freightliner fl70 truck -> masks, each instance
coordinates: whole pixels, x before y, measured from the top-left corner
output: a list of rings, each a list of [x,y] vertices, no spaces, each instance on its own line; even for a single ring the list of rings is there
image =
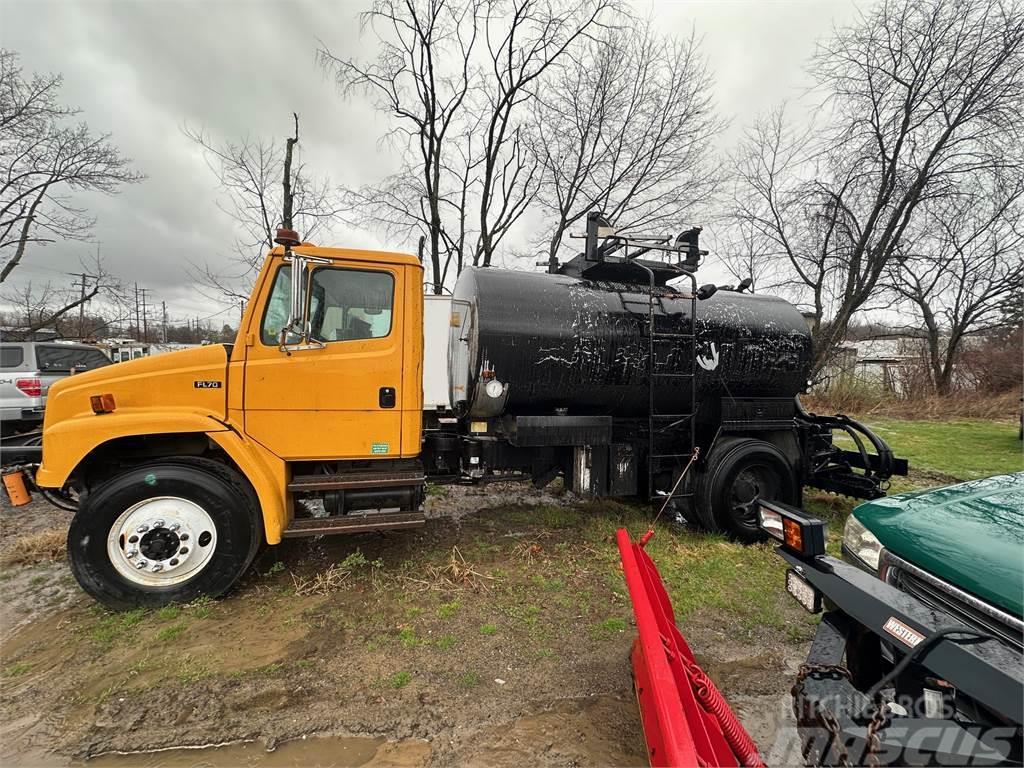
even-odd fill
[[[463,272],[453,290],[448,345],[449,407],[423,410],[423,267],[413,255],[315,247],[282,230],[256,281],[234,344],[214,345],[111,366],[65,379],[50,390],[36,485],[80,497],[67,542],[72,571],[85,590],[109,607],[150,606],[224,594],[251,563],[259,547],[288,537],[401,529],[421,525],[424,482],[480,482],[499,477],[521,477],[543,486],[559,476],[577,493],[634,497],[670,504],[691,522],[749,542],[761,536],[755,511],[759,498],[798,504],[805,485],[867,498],[880,496],[887,477],[907,470],[880,439],[847,417],[821,417],[803,412],[798,400],[810,370],[810,336],[800,312],[782,299],[696,284],[699,229],[674,237],[617,235],[599,216],[589,217],[586,250],[551,274],[476,268]],[[836,430],[852,436],[852,451],[832,443]]]

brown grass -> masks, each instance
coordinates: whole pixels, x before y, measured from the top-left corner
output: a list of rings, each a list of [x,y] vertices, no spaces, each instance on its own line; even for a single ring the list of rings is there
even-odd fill
[[[65,556],[67,531],[62,528],[54,528],[35,533],[26,535],[19,538],[14,541],[0,559],[0,565],[28,565],[62,560]]]
[[[997,420],[1013,420],[1019,417],[1021,406],[1019,393],[1011,392],[995,395],[987,395],[974,392],[957,392],[945,397],[935,395],[903,399],[890,394],[865,388],[851,388],[841,391],[801,396],[801,402],[806,410],[822,414],[841,413],[867,415],[871,414],[906,419],[943,420],[962,418],[977,418]]]

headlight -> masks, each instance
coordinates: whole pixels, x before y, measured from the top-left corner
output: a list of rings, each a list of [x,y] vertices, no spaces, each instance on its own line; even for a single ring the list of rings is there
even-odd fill
[[[874,571],[878,573],[882,544],[858,519],[851,514],[848,518],[844,529],[843,542],[846,549]]]

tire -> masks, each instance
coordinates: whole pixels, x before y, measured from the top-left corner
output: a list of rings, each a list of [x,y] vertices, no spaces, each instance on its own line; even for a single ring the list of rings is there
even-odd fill
[[[68,553],[72,573],[84,590],[105,606],[117,610],[188,602],[202,595],[216,598],[226,593],[250,565],[262,540],[258,501],[250,486],[237,472],[215,461],[190,458],[173,458],[134,467],[104,482],[86,495],[72,521],[68,535]]]
[[[696,515],[708,530],[723,532],[744,543],[755,543],[767,537],[758,527],[756,500],[762,499],[790,504],[796,503],[798,490],[794,474],[786,457],[775,445],[762,440],[743,438],[728,438],[718,443],[712,451],[706,468],[698,477],[696,489]]]

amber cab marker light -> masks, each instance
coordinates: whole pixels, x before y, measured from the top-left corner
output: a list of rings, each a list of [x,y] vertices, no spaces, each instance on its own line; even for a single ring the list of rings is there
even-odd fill
[[[112,413],[116,408],[114,396],[108,393],[100,395],[93,395],[90,399],[93,411],[97,414]]]

